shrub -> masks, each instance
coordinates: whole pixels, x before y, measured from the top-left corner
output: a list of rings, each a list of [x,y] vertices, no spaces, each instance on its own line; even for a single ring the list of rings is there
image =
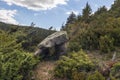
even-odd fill
[[[87,80],[105,80],[105,78],[102,74],[97,71],[95,73],[91,74],[87,77]]]
[[[118,80],[120,79],[120,62],[115,64],[114,65],[112,68],[110,73],[111,77],[113,77],[117,79]]]
[[[61,60],[60,59],[57,63],[57,65],[55,69],[55,75],[58,77],[66,77],[70,79],[73,78],[77,79],[74,77],[77,75],[73,75],[80,72],[89,72],[93,70],[94,70],[94,65],[85,53],[85,52],[82,51],[82,50],[76,53],[74,52],[67,57],[65,56],[62,57]],[[80,73],[77,77],[84,75],[85,74]]]
[[[84,72],[73,71],[72,74],[72,80],[85,80],[87,74],[88,73]]]
[[[76,51],[76,52],[80,50],[81,48],[81,46],[78,42],[74,41],[72,42],[70,42],[68,47],[69,49],[69,51]]]
[[[100,51],[103,52],[110,52],[114,50],[114,44],[113,46],[114,42],[114,39],[109,36],[105,35],[106,36],[101,36],[99,42]]]
[[[31,71],[36,63],[38,62],[38,60],[34,58],[31,54],[23,52],[17,51],[15,49],[15,51],[8,53],[3,53],[5,54],[1,53],[0,54],[0,80],[28,80],[28,77],[27,77],[31,72]]]

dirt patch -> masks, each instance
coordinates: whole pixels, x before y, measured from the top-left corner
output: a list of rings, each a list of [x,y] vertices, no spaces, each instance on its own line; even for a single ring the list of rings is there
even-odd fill
[[[34,80],[69,80],[65,78],[63,79],[62,77],[62,79],[54,77],[54,69],[56,65],[56,61],[43,61],[45,62],[40,62],[37,66],[34,71]]]
[[[46,62],[41,62],[39,63],[34,71],[34,73],[35,75],[34,74],[35,80],[52,80],[54,74],[53,71],[55,67],[55,61],[44,61]]]

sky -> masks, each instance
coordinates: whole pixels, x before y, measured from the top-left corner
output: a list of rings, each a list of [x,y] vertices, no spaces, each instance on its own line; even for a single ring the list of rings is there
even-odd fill
[[[3,22],[11,24],[21,25],[25,25],[30,26],[32,22],[36,24],[35,27],[45,28],[47,29],[52,26],[54,27],[52,28],[59,30],[61,27],[63,23],[64,25],[66,21],[71,12],[73,12],[77,15],[82,14],[82,10],[85,6],[87,2],[90,4],[93,13],[100,7],[105,5],[109,10],[111,6],[114,2],[114,0],[0,0],[0,22]]]

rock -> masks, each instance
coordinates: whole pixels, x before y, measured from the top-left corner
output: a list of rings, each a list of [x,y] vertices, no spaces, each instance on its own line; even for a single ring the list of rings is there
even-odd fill
[[[50,53],[49,49],[54,48],[54,50],[55,48],[54,53],[58,55],[63,54],[65,54],[67,49],[66,45],[68,40],[69,40],[67,34],[67,32],[65,31],[58,31],[60,32],[56,32],[50,35],[46,38],[38,45],[38,50],[33,54],[36,55],[45,54],[49,54]]]

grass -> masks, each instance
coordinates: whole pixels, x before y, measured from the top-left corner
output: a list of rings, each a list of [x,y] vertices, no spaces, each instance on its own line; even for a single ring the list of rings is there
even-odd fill
[[[53,80],[52,77],[53,79],[54,73],[53,73],[55,66],[55,61],[44,61],[40,63],[39,63],[34,71],[34,74],[35,80]]]

